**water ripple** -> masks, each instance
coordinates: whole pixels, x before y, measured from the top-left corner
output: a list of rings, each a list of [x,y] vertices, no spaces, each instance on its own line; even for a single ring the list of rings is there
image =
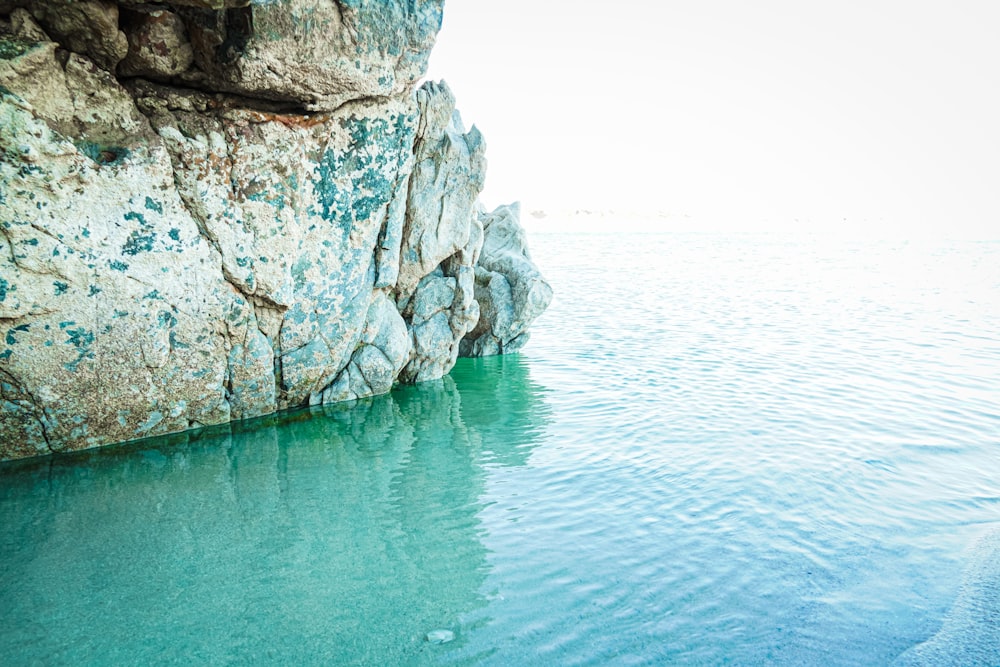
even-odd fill
[[[556,297],[521,356],[459,362],[451,377],[376,399],[73,460],[6,471],[0,489],[0,623],[0,663],[203,663],[544,665],[885,665],[919,644],[907,656],[986,656],[985,664],[1000,664],[1000,643],[969,633],[989,587],[961,571],[995,573],[973,545],[1000,522],[1000,244],[827,243],[793,237],[547,235],[532,239],[533,255],[554,285]],[[453,642],[434,644],[425,639],[435,629],[455,633]]]
[[[687,663],[743,662],[885,664],[934,624],[924,616],[927,598],[954,594],[962,546],[974,538],[975,528],[1000,519],[995,490],[1000,486],[1000,305],[1000,255],[995,247],[957,244],[946,248],[849,244],[833,247],[756,239],[743,245],[701,236],[628,237],[559,237],[559,254],[550,253],[543,236],[535,257],[551,267],[558,300],[537,329],[529,354],[540,382],[570,389],[552,402],[556,415],[548,446],[533,453],[534,475],[544,470],[553,507],[534,506],[520,519],[572,546],[547,555],[555,562],[579,562],[586,551],[595,577],[634,576],[630,607],[668,614],[669,621],[615,619],[616,661],[640,655],[643,665],[665,659]],[[581,257],[607,266],[606,257],[630,257],[625,281],[579,270]],[[560,641],[559,661],[584,664],[595,645],[574,634],[575,641]],[[535,583],[568,612],[588,597],[558,594],[541,579]],[[518,567],[532,567],[531,546],[518,545]],[[581,617],[583,636],[603,629]],[[659,641],[654,652],[641,639],[647,630]],[[577,258],[573,265],[559,262],[564,252]],[[597,541],[597,554],[583,547]],[[940,266],[941,253],[954,258]]]

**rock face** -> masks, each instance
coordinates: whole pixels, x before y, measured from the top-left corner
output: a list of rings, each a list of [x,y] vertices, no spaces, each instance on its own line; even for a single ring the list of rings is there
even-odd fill
[[[524,232],[519,222],[519,205],[501,206],[492,213],[482,215],[483,242],[480,259],[475,266],[475,297],[482,313],[476,326],[461,342],[460,351],[463,356],[485,356],[517,351],[527,342],[529,324],[546,309],[552,299],[552,290],[530,258]]]
[[[437,378],[451,370],[457,356],[511,352],[525,342],[527,326],[547,305],[552,293],[526,254],[515,208],[503,207],[487,216],[476,203],[485,174],[484,143],[477,129],[465,130],[447,85],[428,83],[414,91],[440,24],[442,0],[294,0],[253,3],[215,0],[160,3],[0,0],[0,460],[95,446],[308,405],[385,393],[396,383]]]

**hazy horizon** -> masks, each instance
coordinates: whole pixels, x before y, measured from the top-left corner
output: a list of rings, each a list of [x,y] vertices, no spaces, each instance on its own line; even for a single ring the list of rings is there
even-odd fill
[[[489,207],[519,199],[525,211],[590,209],[665,212],[679,220],[701,221],[729,229],[850,230],[889,234],[1000,237],[1000,100],[995,92],[1000,46],[993,33],[1000,24],[1000,6],[985,2],[958,2],[942,10],[929,3],[847,1],[822,8],[775,0],[750,6],[731,0],[693,4],[626,1],[613,6],[577,2],[572,10],[550,3],[446,1],[443,27],[431,58],[428,79],[445,79],[453,89],[466,126],[477,125],[486,138],[489,165],[483,201]]]

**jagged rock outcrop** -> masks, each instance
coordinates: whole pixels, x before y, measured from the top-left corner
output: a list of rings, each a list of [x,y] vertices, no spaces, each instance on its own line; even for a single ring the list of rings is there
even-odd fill
[[[401,375],[406,382],[440,377],[453,366],[458,355],[460,341],[479,319],[479,308],[474,299],[474,264],[481,247],[481,235],[475,213],[478,194],[482,188],[485,168],[484,143],[476,127],[466,133],[455,107],[455,100],[445,85],[427,84],[417,93],[420,117],[415,146],[415,165],[410,179],[398,274],[395,289],[398,305],[411,324],[414,354]]]
[[[479,223],[473,226],[483,230],[482,253],[475,265],[475,297],[482,313],[476,326],[461,341],[460,351],[463,356],[485,356],[517,351],[527,342],[529,325],[548,307],[552,297],[552,290],[530,258],[524,231],[519,222],[520,210],[518,204],[500,207],[488,214],[481,213]]]
[[[394,382],[432,379],[449,372],[459,354],[490,354],[517,349],[528,325],[552,294],[526,255],[513,208],[483,218],[476,203],[485,176],[484,143],[477,129],[464,130],[448,86],[429,83],[414,92],[441,20],[441,0],[296,0],[274,3],[187,0],[163,3],[0,0],[0,459],[96,446],[310,404],[345,400],[386,392]]]

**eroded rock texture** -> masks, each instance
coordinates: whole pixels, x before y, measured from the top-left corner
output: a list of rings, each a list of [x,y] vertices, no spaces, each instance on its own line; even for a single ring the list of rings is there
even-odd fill
[[[0,459],[96,446],[310,404],[346,400],[387,392],[395,382],[434,379],[450,371],[458,354],[494,354],[518,348],[529,324],[547,304],[552,293],[528,257],[513,207],[483,214],[477,202],[485,174],[484,143],[477,129],[464,130],[448,86],[429,83],[414,91],[440,23],[442,0],[295,0],[261,3],[216,0],[150,3],[91,0],[0,0]]]
[[[485,356],[517,351],[527,342],[529,325],[549,306],[553,291],[531,259],[524,232],[519,222],[519,205],[500,206],[490,214],[481,214],[479,222],[473,228],[482,229],[483,238],[481,254],[474,270],[475,282],[475,298],[482,312],[477,324],[461,342],[460,350],[463,356]]]

